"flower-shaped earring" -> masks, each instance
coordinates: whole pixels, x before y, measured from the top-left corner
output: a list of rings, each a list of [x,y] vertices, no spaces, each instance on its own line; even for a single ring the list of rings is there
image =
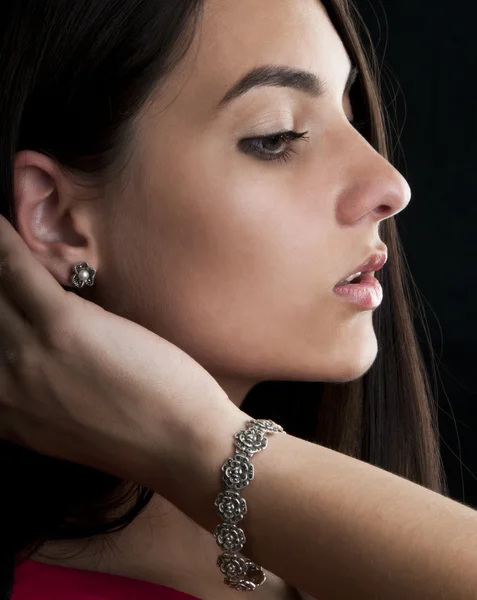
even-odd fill
[[[71,277],[70,280],[73,285],[78,288],[82,288],[85,284],[89,286],[93,286],[96,273],[96,270],[90,267],[87,262],[83,262],[78,264],[73,267],[74,273]]]

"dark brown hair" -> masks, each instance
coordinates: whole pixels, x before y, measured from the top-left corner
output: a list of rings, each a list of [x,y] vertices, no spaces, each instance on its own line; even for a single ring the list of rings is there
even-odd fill
[[[18,0],[0,4],[0,129],[0,212],[16,224],[13,208],[13,169],[15,153],[26,148],[48,154],[68,169],[89,178],[114,177],[126,157],[135,117],[157,83],[175,67],[188,50],[204,3],[197,0]],[[448,495],[438,442],[437,411],[412,320],[422,314],[412,278],[407,268],[394,217],[381,222],[380,235],[390,252],[386,267],[377,274],[383,287],[385,301],[372,315],[379,346],[377,359],[365,375],[348,383],[263,382],[251,389],[241,408],[253,416],[274,418],[291,433],[378,466],[442,494]],[[14,565],[49,540],[88,538],[118,530],[128,525],[150,501],[153,491],[82,466],[46,457],[2,441],[0,448],[2,538],[0,542],[0,565],[4,568],[0,597],[9,598]],[[377,63],[367,31],[355,10],[346,0],[326,0],[322,1],[360,75],[350,95],[356,119],[365,121],[364,135],[377,151],[387,158],[387,118],[381,106]]]

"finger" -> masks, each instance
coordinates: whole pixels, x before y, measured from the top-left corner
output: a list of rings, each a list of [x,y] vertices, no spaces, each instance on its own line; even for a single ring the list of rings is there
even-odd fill
[[[23,316],[19,313],[0,289],[0,380],[3,376],[1,369],[1,365],[14,363],[18,359],[21,349],[27,347],[31,342],[32,338],[29,325]]]
[[[59,283],[39,261],[32,254],[20,235],[8,221],[0,215],[0,288],[3,288],[13,304],[23,311],[30,323],[47,323],[54,319],[63,306],[65,298],[65,292]]]

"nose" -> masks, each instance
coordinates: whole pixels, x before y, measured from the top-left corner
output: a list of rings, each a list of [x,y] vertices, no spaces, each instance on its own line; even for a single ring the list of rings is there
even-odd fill
[[[367,216],[377,221],[384,220],[397,214],[406,208],[411,198],[411,190],[407,181],[395,167],[369,144],[365,139],[354,130],[355,136],[353,142],[347,146],[346,159],[346,167],[340,169],[344,184],[338,205],[341,219],[354,221]]]

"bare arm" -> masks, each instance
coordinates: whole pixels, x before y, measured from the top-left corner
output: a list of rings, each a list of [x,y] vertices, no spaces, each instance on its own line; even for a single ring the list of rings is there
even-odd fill
[[[365,462],[289,435],[274,434],[269,437],[268,447],[254,456],[255,477],[242,493],[248,504],[248,513],[240,524],[247,538],[243,554],[291,584],[318,599],[348,600],[395,599],[469,600],[477,598],[477,512],[466,506]],[[211,533],[221,521],[215,512],[214,500],[221,489],[220,467],[233,453],[233,434],[243,427],[248,415],[234,413],[230,419],[201,442],[203,451],[192,460],[193,470],[187,474],[188,485],[171,494],[176,505]]]

